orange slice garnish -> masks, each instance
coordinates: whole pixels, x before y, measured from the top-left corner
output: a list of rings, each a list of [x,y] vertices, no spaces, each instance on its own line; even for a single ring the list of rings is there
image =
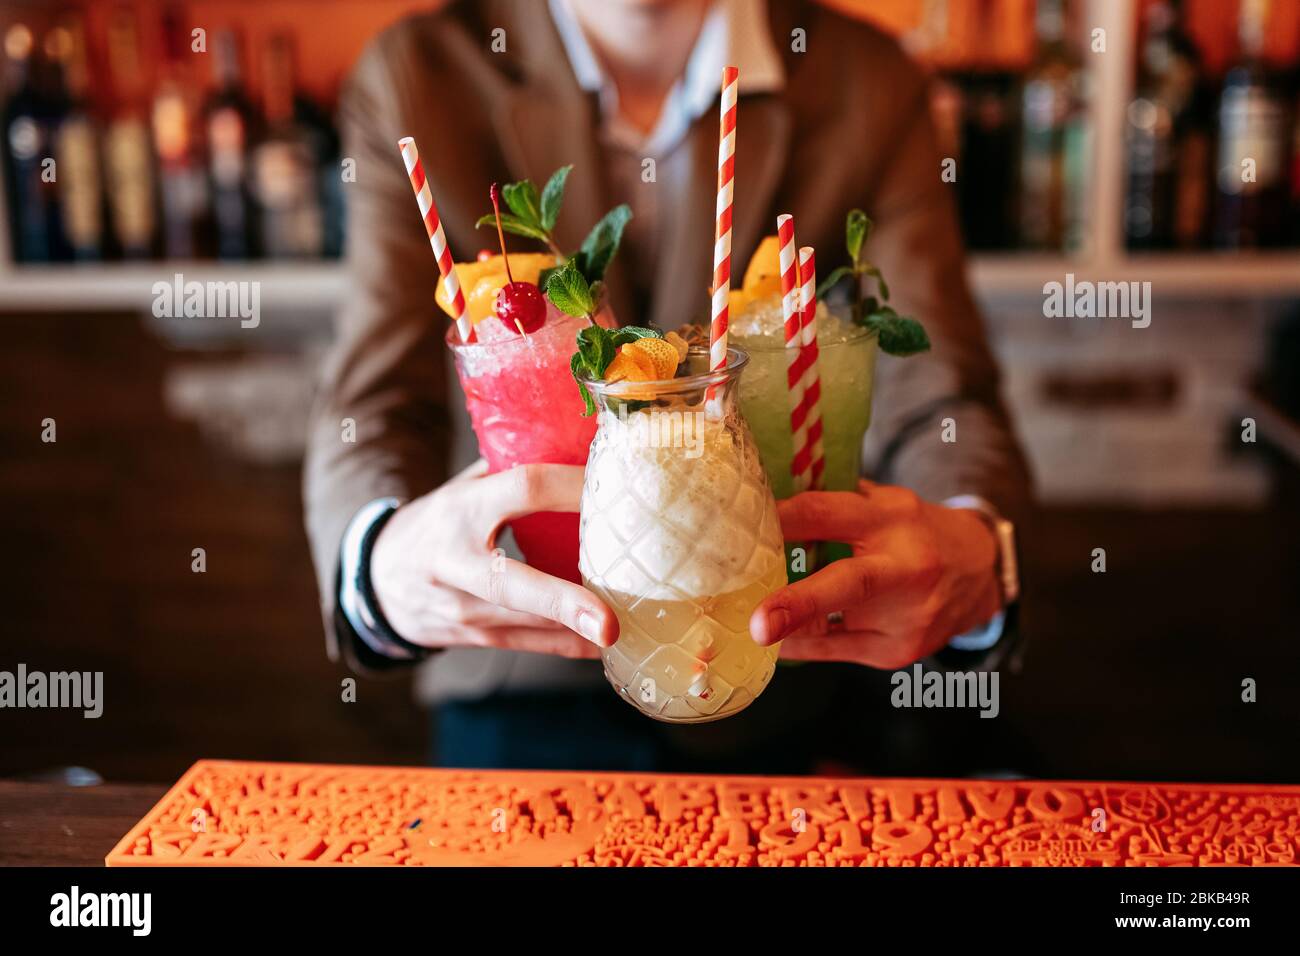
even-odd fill
[[[618,353],[606,369],[605,380],[612,383],[621,381],[640,382],[654,381],[657,377],[653,359],[644,351],[630,348],[631,343],[621,346]]]
[[[674,377],[679,361],[678,350],[666,340],[657,338],[642,338],[623,346],[624,351],[634,351],[648,356],[652,364],[653,380],[666,380]]]

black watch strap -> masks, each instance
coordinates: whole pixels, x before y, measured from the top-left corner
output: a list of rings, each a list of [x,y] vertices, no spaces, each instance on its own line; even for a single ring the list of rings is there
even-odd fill
[[[396,632],[384,615],[374,589],[370,571],[374,545],[382,529],[401,504],[396,498],[374,500],[358,513],[344,538],[358,536],[356,546],[344,549],[353,553],[344,555],[340,574],[350,576],[350,580],[342,580],[339,594],[341,611],[340,616],[346,620],[359,645],[369,652],[357,655],[366,663],[376,658],[395,663],[416,663],[430,656],[431,650],[410,642]]]
[[[992,646],[981,650],[962,650],[950,645],[936,652],[931,658],[940,669],[947,671],[968,671],[997,670],[1010,659],[1019,646],[1022,638],[1019,622],[1019,601],[1006,605],[1003,611],[1003,622],[1000,636]]]

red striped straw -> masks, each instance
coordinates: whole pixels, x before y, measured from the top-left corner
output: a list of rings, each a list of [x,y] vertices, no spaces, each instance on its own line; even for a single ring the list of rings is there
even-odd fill
[[[821,389],[818,356],[816,305],[816,274],[814,248],[802,246],[799,250],[799,273],[801,281],[801,353],[805,358],[802,380],[803,388],[800,403],[807,440],[803,449],[797,453],[791,468],[797,473],[809,473],[808,486],[815,490],[822,489],[824,469],[823,424],[820,409],[820,395]]]
[[[727,366],[732,230],[732,209],[734,193],[734,165],[738,87],[738,70],[732,66],[723,68],[720,113],[720,135],[718,157],[718,181],[713,262],[713,289],[710,343],[710,369],[717,370]]]
[[[807,444],[807,417],[804,403],[806,351],[803,347],[801,298],[802,294],[794,220],[790,214],[782,214],[777,217],[779,258],[784,326],[784,338],[794,454],[791,469],[796,492],[809,489],[809,469],[796,467]]]
[[[453,314],[462,342],[471,342],[475,340],[474,329],[466,312],[465,301],[446,239],[444,229],[430,190],[414,139],[409,136],[399,140],[399,146],[426,230],[442,277],[447,298],[452,305]]]

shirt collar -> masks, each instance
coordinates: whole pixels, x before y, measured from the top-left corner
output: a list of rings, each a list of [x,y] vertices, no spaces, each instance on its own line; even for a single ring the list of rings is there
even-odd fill
[[[785,80],[784,69],[768,26],[767,0],[716,0],[703,25],[681,79],[670,90],[655,128],[647,137],[619,118],[617,91],[605,75],[567,0],[549,0],[550,12],[580,88],[598,95],[606,139],[618,146],[642,150],[650,155],[664,155],[685,138],[691,124],[716,104],[722,68],[731,64],[739,69],[739,94],[744,95],[782,90]]]

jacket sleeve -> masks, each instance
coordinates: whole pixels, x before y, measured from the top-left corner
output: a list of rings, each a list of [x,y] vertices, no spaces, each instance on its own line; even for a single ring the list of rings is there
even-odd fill
[[[336,660],[350,642],[336,633],[336,608],[341,539],[348,522],[365,503],[380,496],[415,497],[432,489],[447,476],[450,437],[444,333],[448,323],[434,301],[438,273],[398,148],[398,139],[412,131],[405,128],[407,84],[392,74],[410,62],[409,50],[395,49],[392,35],[377,39],[360,60],[341,97],[339,113],[344,157],[355,162],[355,179],[344,181],[348,223],[346,259],[348,291],[337,318],[336,340],[322,367],[312,414],[304,474],[305,518],[319,585],[329,656]]]
[[[958,494],[978,494],[1014,521],[1024,521],[1031,496],[1028,470],[999,392],[999,375],[979,312],[968,288],[951,184],[941,179],[941,158],[930,116],[928,87],[922,72],[899,52],[887,98],[893,104],[869,209],[876,226],[865,253],[880,268],[890,284],[891,303],[901,314],[913,316],[924,324],[933,345],[929,352],[905,358],[880,355],[876,375],[873,420],[866,440],[865,465],[878,480],[910,487],[929,500],[939,501]]]

